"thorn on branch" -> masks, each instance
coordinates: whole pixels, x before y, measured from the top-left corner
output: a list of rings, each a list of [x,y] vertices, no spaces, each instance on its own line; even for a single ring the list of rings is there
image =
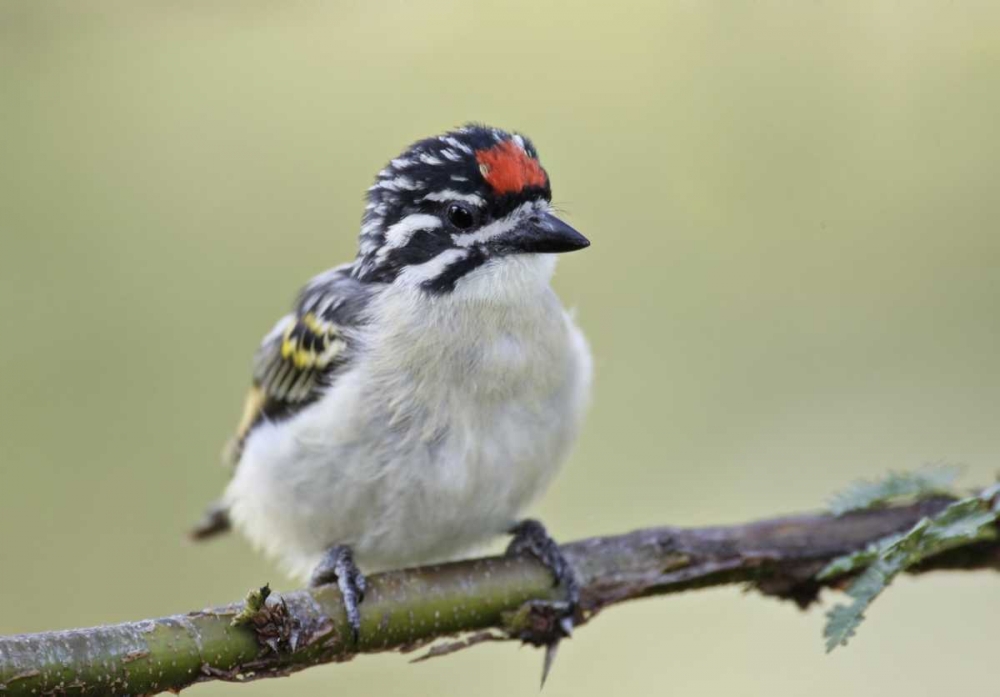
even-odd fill
[[[523,604],[514,612],[503,613],[503,631],[510,637],[518,639],[524,643],[538,647],[551,645],[568,636],[578,618],[574,617],[572,622],[564,622],[572,618],[567,617],[568,603],[560,601],[530,601]]]
[[[546,648],[549,667],[557,640],[567,636],[565,604],[554,603],[551,575],[539,573],[537,561],[495,556],[374,575],[370,611],[379,624],[360,646],[341,641],[347,625],[339,618],[340,597],[323,589],[295,591],[272,598],[268,585],[250,592],[243,606],[227,606],[156,619],[76,630],[0,637],[0,692],[23,694],[56,694],[70,684],[90,693],[107,693],[107,676],[90,674],[96,656],[113,666],[115,685],[127,680],[131,692],[145,694],[178,689],[206,680],[246,681],[288,674],[319,663],[349,660],[356,654],[390,650],[409,651],[446,636],[467,632],[466,639],[432,648],[426,657],[442,656],[488,641],[511,639]],[[838,645],[854,630],[869,602],[892,580],[888,574],[876,586],[855,586],[870,567],[891,551],[892,575],[940,570],[1000,570],[1000,484],[968,496],[953,495],[902,503],[881,502],[877,507],[836,516],[809,514],[780,517],[744,524],[698,528],[657,527],[566,544],[562,550],[582,574],[582,599],[572,617],[577,627],[616,602],[736,583],[806,606],[814,600],[819,588],[848,588],[852,602],[825,636]],[[57,650],[57,665],[37,660]],[[430,622],[449,612],[447,623]],[[161,665],[164,671],[153,673],[149,664]]]

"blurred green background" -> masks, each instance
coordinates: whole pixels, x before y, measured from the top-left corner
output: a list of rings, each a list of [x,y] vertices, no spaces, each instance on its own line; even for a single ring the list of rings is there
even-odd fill
[[[556,286],[591,338],[596,358],[595,402],[577,451],[536,512],[562,540],[661,523],[717,524],[818,507],[828,494],[855,479],[941,460],[969,464],[969,483],[989,482],[1000,463],[1000,272],[1000,5],[988,2],[917,2],[379,3],[6,1],[0,4],[0,377],[0,632],[9,633],[136,619],[231,601],[264,580],[289,588],[276,569],[235,538],[201,547],[184,543],[183,532],[227,480],[217,455],[236,420],[255,344],[310,275],[353,256],[363,193],[378,168],[410,142],[473,118],[524,131],[536,141],[568,219],[594,241],[590,251],[562,259]],[[731,587],[644,602],[609,611],[564,646],[545,695],[662,694],[946,694],[994,683],[983,667],[994,659],[1000,578],[985,574],[903,579],[875,605],[854,644],[827,657],[821,640],[822,608],[808,613]],[[536,694],[541,655],[497,644],[415,667],[397,655],[370,657],[250,686],[200,685],[197,695],[461,695]]]

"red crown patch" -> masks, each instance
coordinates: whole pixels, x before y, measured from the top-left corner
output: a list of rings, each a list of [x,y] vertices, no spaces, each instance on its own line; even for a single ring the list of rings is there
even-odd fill
[[[529,186],[545,186],[548,178],[536,159],[531,157],[512,140],[506,140],[490,148],[476,151],[476,159],[483,177],[497,194],[516,193]]]

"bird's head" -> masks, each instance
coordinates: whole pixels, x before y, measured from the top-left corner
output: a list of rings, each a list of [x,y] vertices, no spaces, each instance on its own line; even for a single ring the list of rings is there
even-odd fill
[[[552,213],[550,182],[531,142],[521,135],[479,125],[469,125],[455,131],[415,143],[378,174],[375,184],[369,189],[360,238],[360,250],[354,273],[362,280],[413,285],[433,293],[449,293],[464,276],[482,267],[497,266],[517,256],[559,253],[582,249],[590,244],[587,239]]]

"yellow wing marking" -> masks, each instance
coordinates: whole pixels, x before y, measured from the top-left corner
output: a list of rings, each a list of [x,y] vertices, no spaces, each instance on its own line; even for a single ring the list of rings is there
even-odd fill
[[[245,397],[242,414],[234,436],[225,450],[224,461],[235,465],[240,457],[243,444],[252,429],[267,411],[272,401],[289,405],[304,402],[318,383],[324,370],[331,365],[346,344],[337,325],[310,312],[296,318],[289,317],[281,321],[288,324],[279,335],[280,342],[266,340],[258,357],[254,384]]]
[[[301,370],[326,367],[343,346],[343,341],[339,339],[336,324],[319,319],[312,311],[301,317],[285,331],[280,351],[282,359],[293,363],[296,369]]]
[[[243,442],[262,410],[266,399],[264,391],[258,386],[254,385],[249,390],[244,401],[243,411],[234,436],[228,441],[223,451],[222,461],[225,466],[234,466],[239,458]]]
[[[259,386],[252,386],[249,390],[244,401],[243,411],[237,427],[237,438],[243,439],[256,420],[263,406],[266,397],[264,392]]]

